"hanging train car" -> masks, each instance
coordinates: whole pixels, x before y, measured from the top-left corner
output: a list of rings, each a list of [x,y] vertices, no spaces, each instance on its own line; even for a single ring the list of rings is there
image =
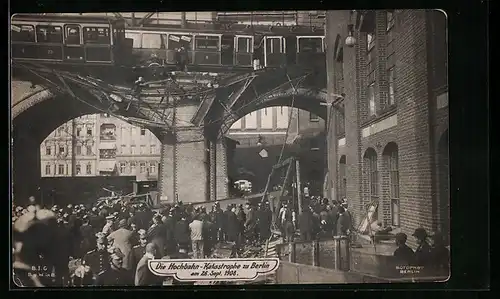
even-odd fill
[[[133,48],[134,64],[148,66],[174,66],[176,62],[176,52],[182,47],[187,51],[188,69],[236,69],[244,70],[255,69],[254,60],[258,60],[261,67],[275,68],[290,65],[297,65],[307,68],[325,68],[325,37],[314,32],[298,33],[261,32],[257,33],[240,32],[228,30],[221,31],[213,30],[200,30],[172,28],[142,28],[127,28],[124,35],[133,41]]]
[[[125,65],[130,57],[131,43],[125,37],[125,21],[105,17],[69,16],[56,16],[38,15],[16,14],[11,18],[11,56],[13,60],[42,62],[47,63],[96,65]]]

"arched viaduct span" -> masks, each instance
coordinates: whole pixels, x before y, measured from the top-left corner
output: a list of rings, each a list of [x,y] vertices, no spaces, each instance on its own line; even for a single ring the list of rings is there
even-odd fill
[[[224,74],[176,74],[172,84],[153,80],[139,91],[140,95],[132,93],[132,87],[115,87],[116,78],[83,76],[78,70],[59,72],[40,69],[18,72],[23,67],[12,65],[18,71],[12,73],[11,100],[14,195],[22,200],[37,193],[40,177],[39,145],[49,133],[65,122],[82,115],[101,112],[110,112],[130,122],[148,127],[162,142],[159,189],[163,200],[171,202],[176,199],[186,202],[196,202],[226,198],[228,194],[226,139],[222,137],[234,121],[248,113],[265,107],[282,105],[290,106],[293,101],[295,107],[310,111],[322,117],[326,117],[326,109],[320,105],[325,99],[323,74],[308,73],[299,68],[257,71],[242,75]]]

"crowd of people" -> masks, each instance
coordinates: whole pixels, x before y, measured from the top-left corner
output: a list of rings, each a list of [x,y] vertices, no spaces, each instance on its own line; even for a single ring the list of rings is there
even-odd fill
[[[336,235],[349,236],[356,230],[346,201],[330,201],[325,198],[308,197],[303,203],[302,213],[297,216],[297,208],[290,202],[283,201],[273,209],[268,201],[254,205],[248,201],[245,206],[230,204],[223,210],[216,201],[209,212],[204,206],[180,203],[168,205],[154,211],[144,203],[135,203],[118,199],[109,199],[90,204],[44,207],[37,205],[34,198],[30,198],[31,204],[26,207],[12,205],[14,276],[18,285],[29,286],[124,286],[131,285],[142,286],[163,284],[165,280],[152,274],[147,267],[147,260],[155,258],[191,258],[198,259],[212,257],[216,246],[221,243],[231,244],[230,257],[240,257],[245,246],[260,246],[271,237],[273,225],[280,230],[284,242],[307,241],[331,238]],[[407,237],[404,233],[396,234],[397,250],[393,253],[401,265],[427,265],[431,268],[446,271],[449,266],[449,253],[439,233],[434,234],[432,246],[428,242],[429,236],[423,228],[418,228],[413,235],[419,243],[416,252],[406,245]],[[277,213],[273,222],[273,210]]]
[[[271,234],[272,214],[268,202],[260,203],[254,207],[251,203],[227,206],[226,210],[221,209],[219,203],[214,203],[210,212],[201,206],[185,205],[181,202],[174,205],[167,205],[155,212],[143,203],[132,204],[119,199],[102,201],[95,204],[68,205],[64,207],[54,206],[48,208],[37,206],[33,199],[32,204],[26,207],[13,206],[14,249],[14,273],[20,285],[67,286],[96,285],[160,285],[164,281],[152,275],[147,268],[147,258],[201,258],[210,257],[216,245],[221,242],[232,244],[231,258],[240,256],[244,244],[256,245],[266,240]],[[73,272],[69,269],[77,260],[82,262]]]

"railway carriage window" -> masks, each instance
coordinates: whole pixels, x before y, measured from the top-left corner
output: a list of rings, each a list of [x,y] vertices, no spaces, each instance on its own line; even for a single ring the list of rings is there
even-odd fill
[[[12,26],[11,24],[11,37],[12,41],[17,42],[35,42],[35,33],[34,26],[30,25],[17,25],[13,24]]]
[[[142,48],[149,49],[161,49],[163,44],[162,42],[162,38],[160,34],[144,33],[142,36]]]
[[[181,35],[171,34],[169,35],[168,44],[168,50],[174,50],[180,48],[181,46],[185,46],[186,50],[191,50],[191,43],[192,37],[187,35]]]
[[[299,52],[304,53],[302,52],[317,53],[323,52],[322,39],[320,38],[300,38],[299,41]]]
[[[245,37],[238,37],[238,42],[237,40],[238,46],[237,51],[240,53],[251,53],[253,45],[252,44],[251,38]]]
[[[36,31],[37,41],[43,43],[62,43],[62,30],[60,26],[52,26],[40,25],[36,27]]]
[[[137,49],[141,48],[142,44],[142,40],[141,35],[140,33],[127,33],[126,32],[125,37],[133,40],[133,48],[137,48]]]
[[[89,27],[85,27],[84,30],[84,36],[83,34],[85,44],[94,44],[109,45],[110,43],[110,39],[109,28]]]
[[[269,38],[266,43],[266,53],[281,53],[281,38]]]
[[[220,38],[217,36],[196,36],[195,39],[195,50],[210,51],[217,51],[219,50],[220,42]]]
[[[65,36],[66,44],[76,45],[80,45],[81,44],[80,33],[80,27],[77,25],[66,25],[65,28]]]

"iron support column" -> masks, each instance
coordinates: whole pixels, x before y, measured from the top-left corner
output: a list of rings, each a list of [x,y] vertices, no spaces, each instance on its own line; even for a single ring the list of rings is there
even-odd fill
[[[333,105],[336,99],[335,69],[336,65],[335,48],[334,48],[336,36],[335,31],[337,25],[337,21],[333,11],[326,11],[326,30],[325,34],[327,39],[326,59],[327,67],[327,92],[328,90],[327,102],[331,104],[327,108],[327,138],[328,160],[328,175],[331,200],[337,200],[338,184],[338,156],[337,123],[337,114]]]

